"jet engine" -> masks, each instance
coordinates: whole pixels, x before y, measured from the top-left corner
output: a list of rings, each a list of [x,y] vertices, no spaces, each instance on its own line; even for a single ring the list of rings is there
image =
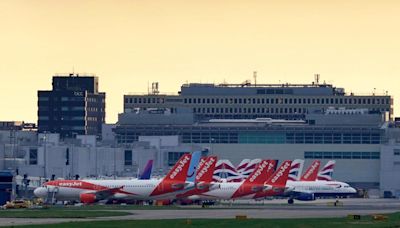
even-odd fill
[[[311,201],[315,200],[315,198],[314,194],[310,193],[301,193],[294,198],[300,201]]]
[[[91,193],[84,193],[80,195],[80,201],[83,203],[88,204],[93,203],[97,201],[96,196],[95,194]]]

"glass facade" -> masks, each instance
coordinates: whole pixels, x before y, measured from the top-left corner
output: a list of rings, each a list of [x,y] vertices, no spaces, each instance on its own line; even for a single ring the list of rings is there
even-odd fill
[[[259,133],[247,132],[243,133],[221,132],[215,133],[194,132],[190,133],[182,133],[182,143],[230,143],[248,144],[380,144],[380,133],[265,133],[261,132]]]
[[[317,151],[305,151],[304,154],[304,158],[307,159],[380,159],[380,152],[331,152],[323,151],[325,152]]]

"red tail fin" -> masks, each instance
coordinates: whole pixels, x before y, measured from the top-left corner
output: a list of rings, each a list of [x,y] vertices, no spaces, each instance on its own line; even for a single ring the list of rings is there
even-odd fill
[[[274,171],[276,161],[274,160],[262,160],[256,167],[255,169],[249,176],[245,181],[245,183],[258,184],[263,184],[266,180],[267,176],[270,176]]]
[[[318,160],[314,160],[313,162],[303,175],[301,178],[301,181],[315,181],[317,179],[318,171],[320,167],[320,161]]]
[[[197,166],[196,173],[199,172],[200,168],[201,169],[205,162],[208,158],[209,157],[201,157],[198,165]]]
[[[217,161],[217,156],[209,156],[211,157],[207,157],[201,166],[199,166],[199,168],[197,171],[196,178],[196,182],[204,182],[209,183],[212,181],[213,175]]]
[[[188,170],[190,163],[191,158],[191,154],[184,154],[177,162],[174,166],[168,173],[164,178],[164,180],[162,181],[164,181],[185,182],[186,180]]]
[[[274,186],[285,186],[287,181],[288,177],[291,167],[291,160],[286,160],[288,161],[284,161],[281,165],[275,172],[267,181],[266,184]]]

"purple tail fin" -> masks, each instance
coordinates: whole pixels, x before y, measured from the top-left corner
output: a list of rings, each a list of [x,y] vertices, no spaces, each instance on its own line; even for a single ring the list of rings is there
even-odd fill
[[[152,170],[153,160],[149,160],[146,166],[143,171],[140,175],[139,179],[146,180],[150,179],[151,174]]]

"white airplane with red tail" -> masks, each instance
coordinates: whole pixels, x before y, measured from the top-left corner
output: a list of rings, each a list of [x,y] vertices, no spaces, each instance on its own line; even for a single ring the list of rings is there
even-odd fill
[[[34,193],[37,197],[46,198],[50,195],[56,200],[60,200],[64,201],[71,200],[76,200],[85,203],[93,203],[100,200],[111,199],[143,199],[147,200],[152,199],[167,199],[177,194],[181,191],[185,191],[194,186],[194,182],[186,182],[187,175],[191,162],[192,154],[184,154],[164,178],[160,179],[156,179],[142,180],[138,179],[126,180],[60,180],[50,181],[44,184],[44,186],[35,189]]]

